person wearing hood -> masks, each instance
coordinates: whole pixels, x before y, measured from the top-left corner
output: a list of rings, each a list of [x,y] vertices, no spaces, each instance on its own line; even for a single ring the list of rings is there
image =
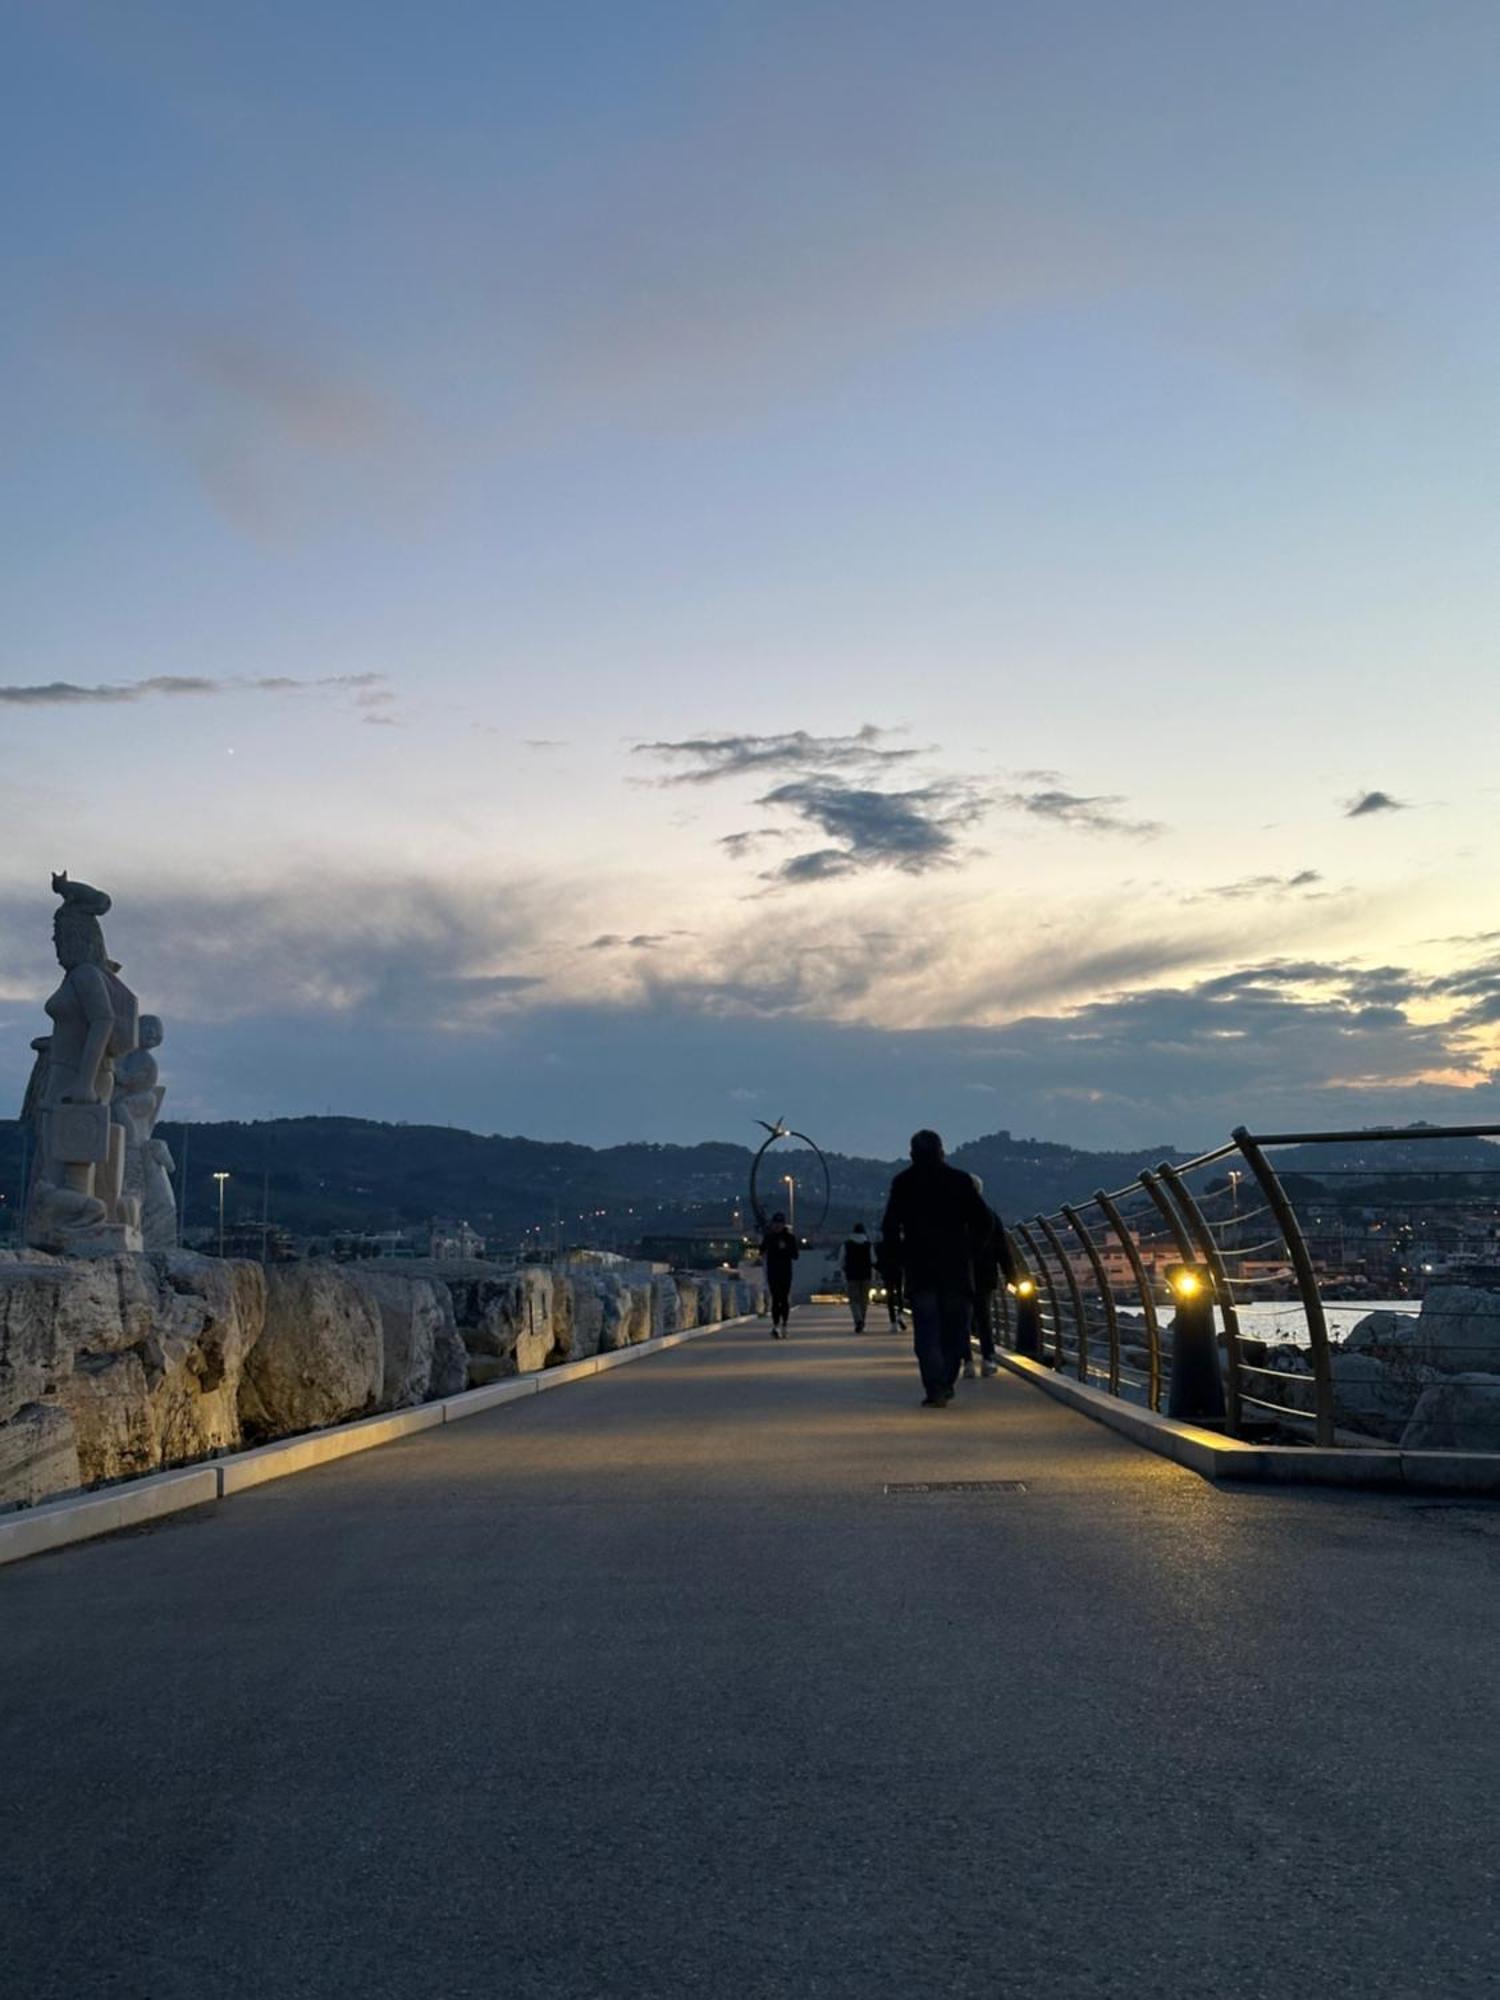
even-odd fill
[[[873,1268],[872,1248],[862,1221],[856,1222],[842,1249],[841,1266],[856,1334],[863,1334],[865,1327]]]
[[[923,1407],[943,1408],[951,1403],[963,1363],[968,1354],[975,1295],[975,1264],[991,1232],[993,1217],[971,1176],[946,1163],[942,1139],[936,1132],[924,1129],[913,1135],[910,1146],[912,1164],[893,1179],[882,1226],[883,1237],[897,1246],[913,1323],[914,1345],[924,1390]]]

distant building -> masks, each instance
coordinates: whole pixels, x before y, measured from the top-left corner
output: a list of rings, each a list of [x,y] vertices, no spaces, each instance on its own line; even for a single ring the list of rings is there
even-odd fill
[[[486,1255],[486,1238],[465,1220],[439,1219],[432,1222],[428,1253],[435,1260],[447,1261],[483,1259]]]

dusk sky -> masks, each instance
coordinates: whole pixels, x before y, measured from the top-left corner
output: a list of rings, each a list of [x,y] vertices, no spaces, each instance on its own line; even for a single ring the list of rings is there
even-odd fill
[[[579,1140],[742,1138],[781,1113],[834,1149],[895,1155],[918,1122],[958,1139],[999,1127],[1092,1145],[1210,1144],[1233,1126],[1500,1118],[1497,421],[1500,417],[1500,26],[1493,0],[1194,0],[529,6],[0,0],[5,315],[0,322],[0,1090],[17,1110],[52,976],[52,869],[110,890],[109,947],[166,1030],[167,1118],[334,1111]]]

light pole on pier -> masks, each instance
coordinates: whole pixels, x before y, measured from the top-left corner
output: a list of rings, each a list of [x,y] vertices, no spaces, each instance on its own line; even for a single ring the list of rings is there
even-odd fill
[[[225,1187],[230,1175],[227,1170],[214,1171],[212,1177],[218,1185],[218,1255],[222,1260],[225,1250]]]
[[[787,1190],[788,1200],[788,1225],[794,1235],[796,1228],[796,1181],[794,1175],[787,1174],[782,1177]]]

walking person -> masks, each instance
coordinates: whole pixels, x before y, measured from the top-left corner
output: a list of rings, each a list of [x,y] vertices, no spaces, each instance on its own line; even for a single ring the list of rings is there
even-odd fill
[[[902,1274],[898,1245],[882,1231],[874,1248],[874,1261],[884,1290],[890,1330],[894,1333],[906,1331]]]
[[[772,1338],[787,1339],[793,1269],[801,1249],[782,1212],[777,1211],[772,1217],[770,1227],[762,1238],[761,1251],[771,1303]]]
[[[990,1378],[999,1372],[994,1332],[997,1296],[1002,1275],[1008,1283],[1014,1277],[1015,1267],[1007,1232],[998,1214],[987,1207],[992,1226],[975,1259],[975,1289],[972,1332],[978,1341],[980,1352],[979,1373]],[[965,1357],[962,1373],[966,1379],[973,1379],[976,1373],[971,1350]],[[983,1184],[978,1176],[973,1176],[976,1189],[983,1196]]]
[[[841,1266],[856,1334],[863,1334],[865,1327],[873,1270],[872,1248],[862,1221],[856,1223],[851,1234],[844,1243],[841,1255]]]
[[[944,1408],[951,1402],[969,1344],[974,1309],[975,1263],[991,1230],[991,1214],[971,1176],[947,1164],[940,1135],[925,1129],[913,1135],[910,1146],[912,1164],[893,1179],[883,1222],[883,1235],[896,1245],[913,1324],[914,1346],[924,1390],[923,1407]]]

